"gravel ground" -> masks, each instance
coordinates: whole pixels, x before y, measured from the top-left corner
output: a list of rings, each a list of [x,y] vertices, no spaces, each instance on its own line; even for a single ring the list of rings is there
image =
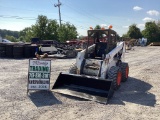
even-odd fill
[[[3,120],[93,120],[139,120],[160,120],[160,79],[160,57],[159,50],[160,52],[160,47],[135,47],[134,50],[127,51],[126,56],[126,60],[129,64],[130,68],[129,78],[127,82],[123,83],[118,91],[116,91],[113,97],[107,105],[85,100],[61,95],[56,93],[44,91],[31,91],[29,96],[26,95],[27,89],[27,81],[28,67],[29,59],[0,59],[0,119]],[[75,62],[75,59],[52,59],[51,82],[51,89],[60,72],[68,70],[71,64]]]

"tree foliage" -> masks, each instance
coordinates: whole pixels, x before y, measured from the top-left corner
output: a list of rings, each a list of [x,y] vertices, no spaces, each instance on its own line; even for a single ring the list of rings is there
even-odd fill
[[[45,39],[52,40],[50,39],[54,40],[58,40],[58,30],[59,26],[56,20],[48,20],[48,24],[46,28]]]
[[[41,15],[39,15],[35,24],[30,27],[27,27],[19,32],[17,31],[1,30],[0,28],[0,35],[4,38],[11,40],[13,42],[17,41],[21,41],[30,42],[31,38],[39,38],[41,40],[57,40],[63,42],[65,42],[67,40],[74,39],[76,38],[78,34],[77,35],[77,30],[75,26],[68,23],[64,24],[60,27],[56,20],[49,19],[45,16]]]
[[[160,20],[157,21],[157,25],[160,29]]]
[[[123,34],[122,37],[125,38],[129,38],[129,36],[126,32],[126,34]]]
[[[76,27],[75,26],[68,23],[64,24],[62,24],[60,28],[59,26],[58,33],[58,37],[61,42],[65,42],[66,40],[75,39],[76,38],[78,34],[77,35]]]
[[[96,25],[94,29],[96,30],[97,29],[101,29],[101,26],[100,25]]]
[[[35,36],[33,37],[37,37],[41,40],[44,40],[46,35],[47,28],[48,22],[48,20],[46,16],[39,15],[35,25],[33,27],[33,31]]]
[[[35,25],[33,25],[30,27],[26,28],[20,32],[20,36],[22,40],[22,38],[26,41],[30,41],[31,37],[38,38],[41,40],[58,40],[64,42],[67,40],[68,40],[76,38],[77,34],[77,31],[75,26],[74,25],[70,25],[69,23],[64,24],[63,23],[61,27],[60,27],[56,20],[52,20],[47,18],[46,16],[40,15],[39,15]]]
[[[142,37],[142,35],[140,29],[135,25],[137,24],[131,24],[133,25],[129,26],[129,31],[128,29],[127,35],[132,39],[137,39]]]
[[[30,42],[30,40],[33,36],[34,37],[33,27],[35,27],[34,26],[30,27],[27,27],[21,31],[20,30],[19,37],[20,35],[19,40],[23,41]]]
[[[13,36],[6,35],[5,38],[6,39],[11,41],[12,42],[17,42],[17,39]]]
[[[6,35],[15,37],[16,38],[20,37],[19,36],[19,32],[17,31],[13,31],[4,29],[0,29],[0,36],[3,38],[5,38]]]
[[[155,22],[148,22],[145,24],[145,28],[142,32],[143,36],[148,39],[149,44],[151,42],[160,42],[160,24],[158,21],[157,25]]]

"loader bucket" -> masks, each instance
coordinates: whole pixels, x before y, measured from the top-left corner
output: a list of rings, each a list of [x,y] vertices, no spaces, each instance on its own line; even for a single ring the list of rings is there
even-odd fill
[[[87,99],[102,103],[106,104],[109,98],[111,98],[114,92],[113,87],[112,81],[110,80],[103,79],[99,79],[95,77],[86,76],[73,74],[64,73],[60,73],[55,83],[52,88],[54,92],[57,92],[63,94],[74,96],[81,98]]]

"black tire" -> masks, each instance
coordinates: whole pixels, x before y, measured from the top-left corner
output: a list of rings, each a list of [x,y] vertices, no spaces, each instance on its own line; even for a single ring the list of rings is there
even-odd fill
[[[6,48],[5,44],[1,44],[0,47],[0,57],[6,57]]]
[[[6,47],[6,57],[11,58],[13,58],[13,48],[14,44],[7,44]]]
[[[6,57],[6,55],[5,51],[0,51],[0,57]]]
[[[128,77],[129,69],[128,63],[121,63],[121,67],[122,75],[122,82],[123,82],[127,81]]]
[[[24,46],[14,46],[13,49],[13,54],[14,58],[23,58],[24,54]]]
[[[32,48],[30,45],[26,45],[24,48],[24,54],[25,58],[29,58],[33,56],[31,54]]]
[[[37,44],[36,46],[31,46],[31,57],[35,57],[35,53],[37,48]]]
[[[35,54],[37,46],[26,45],[24,48],[24,57],[27,58],[35,57]]]
[[[0,51],[5,51],[5,46],[0,46]]]
[[[119,89],[121,81],[122,73],[119,67],[115,66],[114,66],[112,67],[111,67],[108,73],[108,79],[112,80],[113,82],[114,90],[115,90]],[[120,73],[120,77],[119,79],[119,75]]]
[[[77,72],[77,68],[76,64],[74,64],[70,67],[69,72],[69,73],[74,74],[78,73]]]

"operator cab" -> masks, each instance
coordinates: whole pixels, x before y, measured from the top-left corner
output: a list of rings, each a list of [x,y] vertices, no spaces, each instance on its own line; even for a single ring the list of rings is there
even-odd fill
[[[97,59],[103,60],[104,59],[106,54],[107,54],[116,47],[116,32],[112,31],[114,30],[107,29],[105,30],[88,30],[88,41],[91,40],[93,40],[93,47],[90,48],[88,44],[88,46],[86,52],[87,56],[86,54],[86,58]]]

